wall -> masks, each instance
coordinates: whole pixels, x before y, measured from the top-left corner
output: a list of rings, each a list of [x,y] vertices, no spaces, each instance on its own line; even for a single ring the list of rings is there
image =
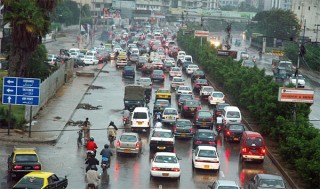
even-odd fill
[[[74,63],[73,60],[69,60],[60,66],[60,68],[48,77],[48,78],[41,82],[40,89],[40,99],[39,106],[33,106],[32,109],[32,117],[33,117],[39,112],[41,108],[47,104],[47,103],[65,83],[73,77],[73,67]],[[30,106],[25,106],[25,117],[26,121],[30,121]]]

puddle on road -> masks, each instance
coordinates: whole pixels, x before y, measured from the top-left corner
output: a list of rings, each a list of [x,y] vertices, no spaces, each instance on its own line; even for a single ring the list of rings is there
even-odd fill
[[[102,106],[101,105],[95,106],[91,105],[87,103],[80,103],[76,108],[76,109],[80,109],[93,110],[97,110],[102,108]]]
[[[92,85],[86,84],[84,85],[89,86],[89,89],[105,89],[105,87],[101,86]]]

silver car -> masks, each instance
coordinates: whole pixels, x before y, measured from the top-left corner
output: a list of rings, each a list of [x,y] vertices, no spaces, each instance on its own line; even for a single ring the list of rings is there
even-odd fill
[[[129,132],[124,132],[126,133],[122,133],[118,140],[116,144],[116,151],[117,155],[120,155],[120,153],[131,153],[139,155],[141,152],[142,148],[142,144],[141,139],[137,133]]]

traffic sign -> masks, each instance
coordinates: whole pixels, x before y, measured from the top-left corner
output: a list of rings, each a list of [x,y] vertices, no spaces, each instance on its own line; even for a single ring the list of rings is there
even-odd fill
[[[200,37],[208,37],[209,35],[209,31],[207,31],[195,30],[194,33],[195,36]]]
[[[40,97],[40,86],[41,82],[40,79],[36,78],[30,78],[10,77],[4,77],[3,80],[3,87],[2,104],[23,105],[28,105],[35,106],[39,105]]]
[[[306,89],[290,88],[280,87],[279,90],[278,97],[278,101],[283,102],[292,102],[309,103],[313,103],[314,101],[314,90],[312,89]]]

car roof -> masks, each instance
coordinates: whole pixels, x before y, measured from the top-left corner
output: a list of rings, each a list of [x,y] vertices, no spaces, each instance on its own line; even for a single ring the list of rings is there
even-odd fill
[[[218,180],[215,182],[219,183],[220,186],[235,186],[239,187],[237,183],[235,181],[229,180]]]
[[[146,107],[136,107],[134,110],[134,112],[139,111],[148,111],[148,108]]]
[[[155,128],[154,131],[158,131],[169,132],[171,133],[172,131],[169,129]]]
[[[215,132],[213,130],[205,129],[198,129],[197,132]]]
[[[176,153],[170,152],[156,152],[155,156],[161,155],[166,156],[176,156]]]
[[[165,88],[160,88],[156,91],[161,90],[168,90],[169,91],[171,89]]]
[[[238,107],[234,106],[228,106],[224,107],[225,112],[226,111],[230,111],[235,110],[236,111],[240,111]]]
[[[200,145],[199,147],[198,145],[198,149],[203,150],[212,150],[217,151],[216,147],[212,146],[204,146]]]
[[[14,150],[13,150],[15,154],[36,154],[36,148],[20,148],[14,147]]]
[[[24,176],[33,177],[47,178],[54,174],[55,173],[49,172],[38,171],[34,171],[32,172],[31,172]]]
[[[258,177],[262,179],[272,179],[283,180],[281,176],[269,174],[257,174]]]
[[[139,136],[137,133],[131,132],[125,132],[120,134],[122,135],[120,136],[124,135],[128,135]]]
[[[168,109],[176,110],[177,112],[177,109],[176,108],[168,107],[169,108],[165,108],[165,110]]]

